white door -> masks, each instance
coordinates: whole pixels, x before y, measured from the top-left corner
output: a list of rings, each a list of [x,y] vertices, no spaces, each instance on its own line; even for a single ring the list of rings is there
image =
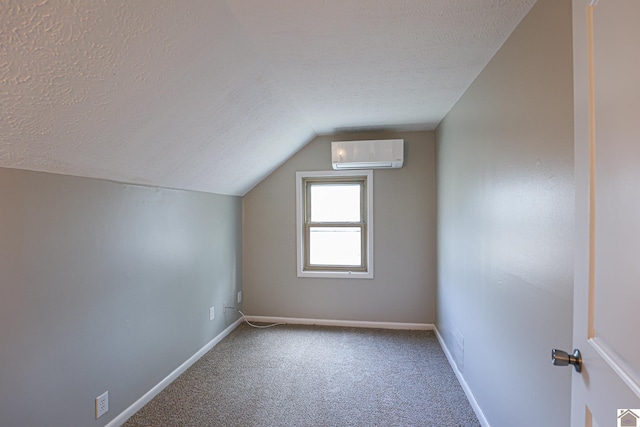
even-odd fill
[[[620,424],[618,409],[638,409],[635,413],[640,417],[640,0],[573,0],[576,173],[576,233],[577,239],[574,305],[574,347],[581,351],[583,360],[582,373],[573,373],[572,392],[572,427],[595,426],[640,425],[640,419],[634,424]],[[634,418],[627,413],[626,422]]]

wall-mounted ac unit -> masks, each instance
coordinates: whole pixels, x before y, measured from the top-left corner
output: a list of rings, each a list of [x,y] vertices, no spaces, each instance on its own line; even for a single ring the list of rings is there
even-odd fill
[[[350,141],[339,141],[331,143],[332,166],[333,170],[352,169],[400,168],[403,166],[404,154],[404,139],[394,139],[390,140],[372,140]]]

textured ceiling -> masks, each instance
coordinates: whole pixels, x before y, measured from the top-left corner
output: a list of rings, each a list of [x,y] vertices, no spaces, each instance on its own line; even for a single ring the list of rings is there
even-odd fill
[[[242,196],[317,134],[356,129],[434,129],[536,0],[61,0],[0,0],[0,166],[108,179],[118,181]]]

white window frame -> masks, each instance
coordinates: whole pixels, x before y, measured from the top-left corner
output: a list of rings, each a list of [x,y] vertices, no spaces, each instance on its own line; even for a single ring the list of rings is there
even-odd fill
[[[374,245],[373,238],[374,234],[373,219],[373,170],[350,170],[348,171],[314,171],[296,172],[296,205],[297,213],[296,217],[297,263],[297,277],[316,278],[339,278],[374,279],[373,263],[374,255]],[[366,271],[349,271],[343,270],[339,271],[325,270],[305,270],[305,206],[306,192],[303,183],[306,178],[339,178],[342,177],[364,177],[366,182],[365,188],[366,228]]]

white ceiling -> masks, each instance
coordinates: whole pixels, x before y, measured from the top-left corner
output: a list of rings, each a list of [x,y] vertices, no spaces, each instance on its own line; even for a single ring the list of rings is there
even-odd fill
[[[530,0],[19,0],[0,0],[0,166],[108,179],[126,182],[241,196],[317,135],[357,129],[434,129],[536,1]]]

